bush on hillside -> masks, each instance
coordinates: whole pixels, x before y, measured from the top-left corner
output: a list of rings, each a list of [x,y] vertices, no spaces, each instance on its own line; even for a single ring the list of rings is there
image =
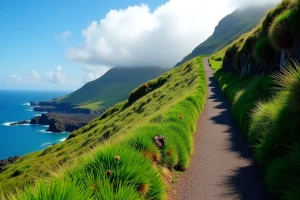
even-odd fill
[[[256,60],[256,61],[261,62],[266,62],[272,59],[272,54],[273,50],[270,39],[267,37],[263,37],[265,38],[260,38],[256,43],[253,53]]]
[[[275,17],[276,17],[282,13],[285,10],[291,6],[292,3],[293,5],[293,0],[283,0],[279,5],[278,3],[277,7],[269,11],[266,16],[261,25],[261,31],[264,36],[268,35],[270,27]]]
[[[131,93],[128,99],[128,103],[131,104],[133,103],[147,94],[149,90],[149,88],[148,84],[144,84],[142,85]]]
[[[159,175],[158,171],[154,169],[151,162],[133,149],[129,148],[125,145],[113,145],[95,152],[95,154],[88,156],[86,161],[82,163],[79,167],[68,172],[68,177],[84,184],[86,188],[94,187],[93,194],[97,199],[110,199],[111,196],[115,198],[120,189],[129,191],[136,196],[143,196],[148,199],[162,199],[165,194],[165,190],[163,181]],[[113,191],[103,192],[102,184],[106,183],[109,188]]]
[[[129,95],[128,102],[130,104],[134,103],[136,101],[146,95],[150,92],[151,92],[159,88],[165,84],[170,76],[162,76],[157,79],[150,81],[149,82],[142,85],[138,88],[135,90]]]
[[[292,32],[292,26],[295,26],[295,24],[291,23],[293,17],[295,16],[296,12],[293,8],[292,10],[287,10],[285,11],[275,18],[269,30],[269,36],[275,49],[281,50],[284,49],[291,49],[294,43],[294,36]]]

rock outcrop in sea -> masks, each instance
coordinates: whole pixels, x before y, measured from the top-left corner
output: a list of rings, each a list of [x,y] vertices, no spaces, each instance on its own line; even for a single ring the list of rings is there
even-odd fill
[[[9,157],[9,158],[4,160],[0,160],[0,173],[4,168],[4,167],[10,164],[12,164],[16,162],[20,157],[21,156],[15,156],[13,157]]]

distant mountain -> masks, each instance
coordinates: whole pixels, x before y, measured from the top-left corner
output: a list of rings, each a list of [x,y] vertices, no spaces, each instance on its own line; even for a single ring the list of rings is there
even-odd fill
[[[186,62],[191,59],[200,55],[208,55],[232,43],[236,39],[245,33],[253,29],[262,19],[265,15],[268,9],[274,7],[273,3],[272,5],[269,5],[261,7],[252,7],[243,9],[239,9],[224,17],[219,23],[216,27],[214,33],[205,41],[198,46],[188,55],[180,62],[175,65],[178,66]]]
[[[71,103],[76,105],[80,105],[80,108],[87,108],[93,110],[103,108],[107,108],[119,102],[126,100],[133,89],[146,82],[159,76],[168,70],[162,68],[156,67],[117,67],[109,70],[109,71],[99,78],[86,84],[81,88],[74,92],[68,95],[57,100],[60,102]]]

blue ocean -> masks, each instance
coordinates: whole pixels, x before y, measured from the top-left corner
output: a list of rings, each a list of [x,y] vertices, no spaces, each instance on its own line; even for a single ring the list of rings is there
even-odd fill
[[[16,122],[24,120],[30,120],[32,117],[43,114],[42,113],[34,112],[32,107],[29,106],[29,102],[32,101],[37,102],[50,100],[56,97],[64,96],[70,92],[36,91],[0,91],[0,159],[6,159],[12,156],[22,156],[31,152],[41,150],[49,146],[54,143],[58,143],[65,140],[69,133],[65,133],[57,134],[45,131],[49,128],[39,125],[28,125],[8,126],[12,122]]]

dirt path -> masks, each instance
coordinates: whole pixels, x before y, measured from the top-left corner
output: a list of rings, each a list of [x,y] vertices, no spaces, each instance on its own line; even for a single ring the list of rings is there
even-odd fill
[[[172,190],[170,195],[170,199],[189,200],[217,200],[230,199],[257,200],[261,199],[265,200],[270,198],[266,193],[264,188],[263,177],[253,162],[245,138],[235,123],[231,113],[230,106],[226,99],[222,97],[221,92],[213,75],[213,71],[208,64],[208,59],[204,59],[204,66],[207,78],[207,101],[201,117],[198,122],[197,127],[197,131],[195,138],[194,154],[189,167],[182,175]]]

